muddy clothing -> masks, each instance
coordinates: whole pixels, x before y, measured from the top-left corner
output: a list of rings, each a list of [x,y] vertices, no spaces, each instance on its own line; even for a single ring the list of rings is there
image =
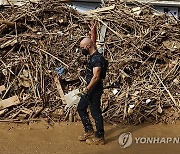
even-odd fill
[[[77,108],[79,115],[81,118],[84,128],[85,132],[87,132],[93,130],[93,127],[89,118],[89,116],[87,110],[88,106],[89,106],[91,113],[92,116],[95,121],[96,126],[96,130],[95,137],[99,138],[104,137],[104,126],[101,108],[100,109],[101,101],[101,96],[103,92],[103,83],[101,78],[96,85],[90,90],[86,96],[82,96],[79,103]],[[93,68],[96,67],[101,67],[101,69],[102,70],[103,63],[102,56],[97,52],[94,53],[94,54],[90,56],[90,59],[87,65],[86,70],[86,80],[87,84],[89,84],[93,76]],[[102,71],[101,71],[101,75],[102,75]]]

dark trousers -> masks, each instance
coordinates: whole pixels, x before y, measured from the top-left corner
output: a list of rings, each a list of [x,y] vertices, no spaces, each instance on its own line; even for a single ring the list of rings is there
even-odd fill
[[[100,106],[100,101],[102,93],[101,90],[90,95],[84,96],[82,96],[79,102],[77,109],[85,130],[85,132],[93,130],[93,127],[89,118],[89,116],[87,110],[88,106],[89,106],[91,113],[92,116],[95,121],[96,128],[95,137],[99,138],[104,137],[104,125],[103,121],[102,112]]]

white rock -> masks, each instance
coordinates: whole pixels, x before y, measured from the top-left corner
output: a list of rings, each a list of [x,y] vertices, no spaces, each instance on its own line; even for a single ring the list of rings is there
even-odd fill
[[[118,91],[119,90],[115,89],[112,91],[115,96],[118,92]]]
[[[135,107],[135,106],[136,105],[133,104],[129,105],[129,109],[130,107],[131,109]]]
[[[151,99],[147,99],[146,102],[146,104],[149,104],[151,101]]]

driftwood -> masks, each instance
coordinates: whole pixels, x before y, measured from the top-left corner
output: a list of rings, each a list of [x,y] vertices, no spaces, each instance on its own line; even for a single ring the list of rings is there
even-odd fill
[[[103,48],[103,54],[109,61],[109,68],[106,79],[104,81],[104,93],[102,99],[102,107],[104,119],[114,122],[137,124],[144,122],[156,123],[157,122],[173,122],[179,118],[180,90],[180,25],[179,21],[164,14],[155,15],[149,6],[139,6],[138,13],[124,4],[119,2],[105,3],[104,8],[90,11],[90,14],[81,14],[76,11],[57,1],[52,0],[48,1],[40,1],[36,3],[29,2],[21,7],[10,8],[1,13],[0,21],[2,21],[0,27],[1,36],[0,37],[0,85],[5,85],[6,90],[0,92],[0,98],[4,100],[18,94],[20,103],[6,108],[0,111],[0,117],[1,121],[19,122],[28,121],[32,119],[41,117],[46,118],[50,121],[77,120],[78,116],[76,110],[76,104],[66,108],[65,102],[63,103],[63,94],[67,94],[83,85],[84,77],[84,65],[87,59],[80,54],[79,49],[79,42],[83,36],[89,36],[90,28],[89,23],[94,18],[98,31],[99,38],[96,43]],[[65,70],[61,77],[61,87],[57,89],[57,83],[54,82],[54,73],[58,67],[64,68]],[[103,32],[100,31],[103,26]]]
[[[20,104],[20,102],[17,96],[14,96],[7,99],[3,100],[0,101],[0,109],[3,109],[11,106],[14,105]]]

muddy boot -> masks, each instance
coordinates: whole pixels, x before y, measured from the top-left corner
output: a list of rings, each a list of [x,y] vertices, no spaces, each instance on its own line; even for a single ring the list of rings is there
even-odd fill
[[[105,144],[105,140],[104,137],[100,138],[97,138],[96,137],[92,138],[90,140],[90,138],[86,140],[86,143],[90,145],[104,145]]]
[[[85,141],[90,138],[94,136],[94,131],[89,131],[87,132],[86,132],[80,136],[78,138],[79,141]]]

